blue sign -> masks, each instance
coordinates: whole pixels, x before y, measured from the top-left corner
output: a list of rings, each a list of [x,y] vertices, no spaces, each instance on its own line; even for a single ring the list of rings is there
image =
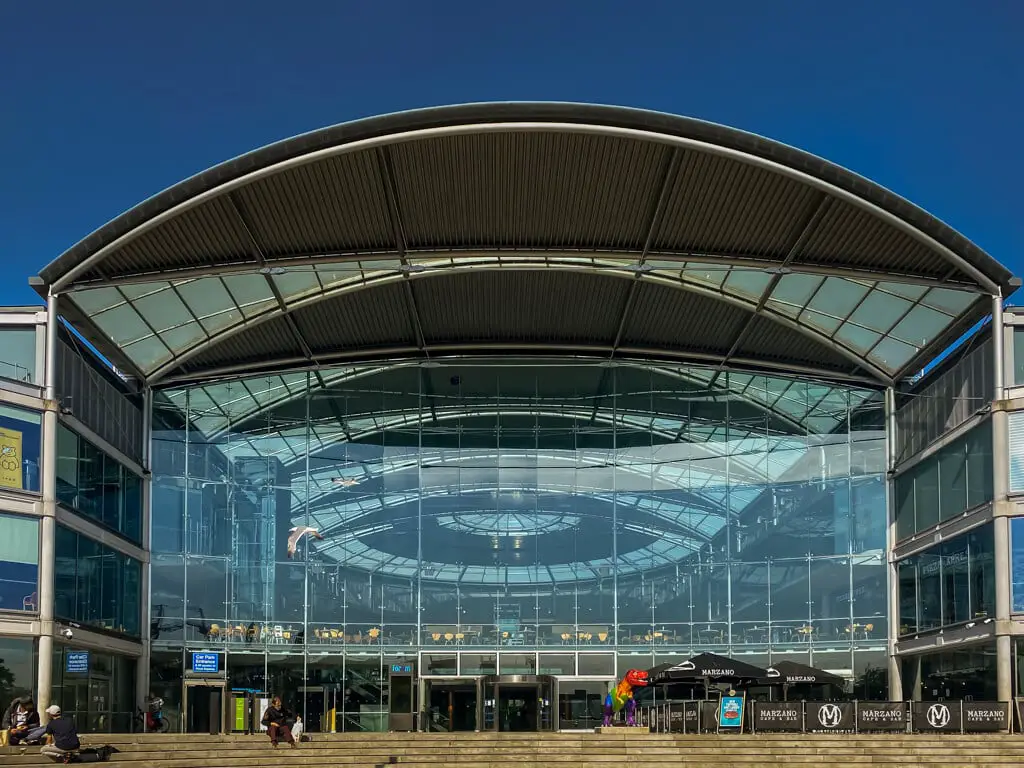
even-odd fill
[[[725,728],[738,728],[742,726],[744,709],[744,698],[740,696],[726,696],[721,699],[719,718],[719,726]]]
[[[65,653],[66,665],[66,673],[87,673],[89,666],[89,651],[69,651]]]
[[[412,665],[406,665],[396,664],[391,667],[391,673],[412,673]]]
[[[219,654],[213,653],[194,652],[192,655],[192,670],[196,673],[215,674],[219,673]]]

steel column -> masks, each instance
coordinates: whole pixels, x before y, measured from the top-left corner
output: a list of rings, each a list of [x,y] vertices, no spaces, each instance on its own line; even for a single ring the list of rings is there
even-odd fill
[[[55,574],[57,429],[58,404],[57,387],[58,303],[56,294],[51,291],[47,299],[47,314],[44,381],[44,410],[42,416],[41,454],[42,508],[38,577],[39,621],[40,626],[38,644],[36,694],[36,706],[43,721],[48,720],[45,710],[52,702],[51,696],[55,625],[54,618]]]

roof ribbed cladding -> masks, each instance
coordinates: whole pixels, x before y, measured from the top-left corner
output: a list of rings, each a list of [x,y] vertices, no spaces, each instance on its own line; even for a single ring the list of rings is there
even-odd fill
[[[852,371],[856,364],[848,357],[820,342],[806,336],[763,316],[757,316],[754,320],[737,348],[736,355],[740,357],[761,357],[776,361],[802,364],[823,363],[839,371]]]
[[[629,289],[629,280],[580,274],[551,272],[540,275],[519,271],[466,273],[446,279],[436,278],[414,281],[414,295],[427,342],[492,341],[541,343],[591,342],[608,344],[614,339],[619,315]]]
[[[393,283],[372,289],[364,289],[322,301],[294,310],[292,314],[304,337],[316,353],[340,352],[350,348],[364,348],[376,345],[415,345],[416,338],[404,292],[405,286]]]
[[[101,279],[106,275],[155,273],[169,269],[205,266],[212,263],[224,264],[255,263],[251,246],[246,237],[242,223],[232,209],[229,199],[217,198],[207,203],[189,210],[160,227],[143,234],[115,252],[87,275],[85,279]]]
[[[622,344],[641,346],[656,344],[672,349],[688,348],[710,353],[725,353],[749,316],[749,312],[707,296],[666,286],[653,284],[637,285],[637,291],[624,331]]]
[[[638,328],[631,306],[619,342],[649,349],[702,351],[768,360],[807,359],[809,370],[836,371],[836,349],[824,336],[835,336],[851,366],[883,385],[914,372],[952,337],[986,312],[990,291],[1012,292],[1011,273],[950,228],[879,186],[807,153],[723,126],[639,110],[567,104],[488,104],[422,110],[339,125],[275,144],[208,170],[146,201],[83,240],[41,272],[44,282],[67,296],[63,307],[110,358],[151,383],[187,369],[201,376],[197,361],[237,356],[231,349],[265,326],[296,336],[294,323],[262,322],[283,310],[308,320],[317,348],[364,350],[417,335],[405,288],[390,296],[395,276],[405,272],[414,287],[471,265],[514,271],[542,291],[562,284],[546,267],[602,274],[618,271],[614,315],[622,317],[621,286],[640,273],[635,296],[674,314],[671,322]],[[559,323],[564,342],[605,336],[609,281],[583,279],[581,290],[597,290],[591,328],[575,326],[574,302],[543,322]],[[647,278],[680,280],[696,287],[688,300],[705,308],[687,317],[672,295],[656,302]],[[506,341],[541,333],[545,323],[501,314],[491,319]],[[849,307],[828,297],[868,291],[863,307],[884,303],[880,315],[896,324],[882,327],[874,309],[842,314]],[[745,306],[789,317],[785,322],[759,320],[739,336]],[[478,291],[464,299],[471,304],[498,301],[494,292]],[[763,325],[766,340],[757,350],[747,346]],[[266,366],[281,346],[272,340],[266,346]],[[494,307],[472,307],[485,323]],[[436,318],[447,339],[453,319]],[[801,292],[816,278],[820,293]],[[487,327],[465,331],[485,339]],[[374,303],[393,308],[375,315]],[[939,285],[911,306],[929,285]],[[342,323],[328,309],[347,314]]]
[[[794,263],[854,267],[896,273],[921,275],[941,279],[949,275],[951,265],[922,243],[899,231],[849,203],[832,200],[817,222],[809,229],[806,239],[797,249],[794,255]],[[957,278],[970,281],[964,273],[956,271]]]
[[[182,367],[185,371],[198,371],[206,368],[245,363],[257,363],[274,358],[302,358],[302,351],[285,317],[276,317],[237,332],[200,352],[185,362]]]
[[[412,249],[485,246],[583,248],[640,250],[644,243],[660,174],[669,150],[658,144],[609,137],[541,132],[512,132],[492,134],[466,135],[400,144],[389,149],[408,246]]]
[[[286,258],[290,256],[373,250],[391,250],[395,246],[393,229],[388,218],[384,188],[374,153],[365,152],[334,157],[271,176],[240,189],[237,196],[251,223],[253,234],[268,258]]]
[[[665,209],[654,239],[654,250],[662,252],[689,252],[783,258],[799,230],[822,196],[820,192],[798,182],[742,162],[693,151],[681,152],[681,158],[667,197]]]

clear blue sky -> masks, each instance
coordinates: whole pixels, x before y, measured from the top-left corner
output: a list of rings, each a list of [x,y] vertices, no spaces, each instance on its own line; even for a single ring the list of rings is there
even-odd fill
[[[484,100],[568,100],[637,106],[714,120],[771,137],[816,153],[874,179],[947,221],[1020,274],[1024,273],[1024,220],[1020,182],[1024,175],[1024,47],[1024,3],[1019,0],[861,0],[850,2],[736,0],[713,3],[574,0],[535,2],[318,2],[265,0],[156,3],[120,0],[36,2],[0,1],[0,137],[4,160],[0,172],[0,305],[36,302],[26,279],[83,236],[146,197],[206,167],[264,144],[328,124],[420,106]]]

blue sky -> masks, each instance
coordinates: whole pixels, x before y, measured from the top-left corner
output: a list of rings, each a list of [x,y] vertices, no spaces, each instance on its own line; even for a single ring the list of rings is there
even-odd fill
[[[0,287],[0,305],[36,302],[25,281],[77,240],[139,201],[212,164],[299,132],[368,115],[436,104],[498,100],[568,100],[639,106],[722,122],[799,146],[872,178],[945,220],[1020,274],[1024,273],[1024,227],[1019,180],[1024,176],[1024,54],[1019,43],[1024,4],[1013,0],[901,0],[848,2],[735,0],[718,3],[526,0],[513,4],[477,2],[227,2],[0,2],[0,139],[5,152],[0,181],[0,263],[7,269]]]

